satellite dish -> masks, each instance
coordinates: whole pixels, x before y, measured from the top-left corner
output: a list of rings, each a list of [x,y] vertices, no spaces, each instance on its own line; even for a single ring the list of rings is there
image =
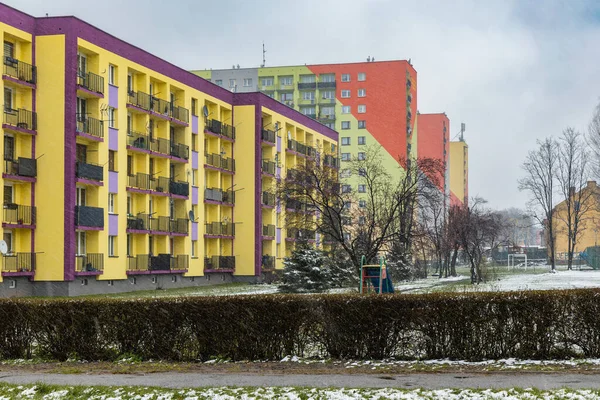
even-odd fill
[[[0,253],[3,254],[7,254],[8,252],[8,246],[5,240],[0,240]]]
[[[209,113],[208,109],[206,105],[204,105],[203,108],[203,113],[204,117],[208,117]]]
[[[195,216],[193,210],[190,210],[189,213],[189,219],[193,222],[195,222]]]

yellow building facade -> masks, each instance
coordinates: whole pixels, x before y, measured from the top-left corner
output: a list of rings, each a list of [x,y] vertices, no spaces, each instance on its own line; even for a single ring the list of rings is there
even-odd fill
[[[260,93],[232,93],[73,17],[34,18],[0,3],[0,32],[4,41],[4,66],[2,81],[5,98],[3,129],[4,170],[2,175],[4,191],[3,238],[9,248],[3,256],[0,295],[99,293],[159,287],[187,286],[232,280],[258,280],[263,273],[282,267],[281,259],[290,251],[279,201],[273,196],[275,182],[308,157],[330,156],[337,167],[337,132]]]
[[[449,143],[450,156],[449,159],[450,193],[450,205],[457,205],[468,204],[468,147],[465,141],[455,141]]]

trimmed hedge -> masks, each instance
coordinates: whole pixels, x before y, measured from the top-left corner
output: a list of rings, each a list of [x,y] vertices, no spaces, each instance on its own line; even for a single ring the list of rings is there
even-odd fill
[[[144,359],[183,361],[209,360],[216,357],[234,360],[279,360],[287,355],[349,359],[378,359],[394,357],[404,359],[434,359],[443,358],[473,360],[508,358],[548,359],[578,357],[600,358],[600,289],[581,290],[419,295],[279,295],[216,297],[192,297],[130,300],[29,299],[0,301],[0,359],[43,357],[54,359],[115,360],[127,354]]]

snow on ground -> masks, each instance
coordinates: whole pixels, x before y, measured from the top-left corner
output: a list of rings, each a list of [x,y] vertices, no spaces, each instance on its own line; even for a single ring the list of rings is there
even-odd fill
[[[523,274],[508,276],[497,281],[486,284],[492,289],[500,291],[544,290],[551,289],[565,289],[588,288],[600,287],[600,270],[569,270],[564,271],[559,271],[555,273],[533,274]]]

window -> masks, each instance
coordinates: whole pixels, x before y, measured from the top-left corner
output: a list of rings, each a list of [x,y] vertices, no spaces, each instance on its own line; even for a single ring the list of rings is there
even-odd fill
[[[351,186],[347,184],[343,184],[345,185],[342,185],[342,193],[350,193],[351,191]]]
[[[349,169],[343,169],[341,172],[341,177],[343,178],[347,178],[351,176],[351,170]]]
[[[351,236],[350,233],[345,232],[344,235],[344,241],[348,242],[351,240]]]
[[[246,87],[251,87],[252,85],[252,78],[244,78],[243,82],[243,86]]]
[[[342,137],[341,144],[342,146],[346,146],[351,144],[351,138],[349,137]]]
[[[191,253],[191,257],[193,258],[197,257],[197,245],[198,241],[196,240],[192,240]]]
[[[358,123],[358,129],[366,129],[366,121],[364,120],[359,120]]]
[[[302,92],[302,99],[305,100],[314,100],[315,98],[315,92],[313,91],[309,91],[305,92]]]
[[[191,112],[193,116],[197,116],[197,99],[192,98],[191,101]]]
[[[346,209],[350,209],[351,207],[351,202],[349,201],[345,201],[344,204],[344,208]]]
[[[351,91],[349,90],[342,90],[341,93],[341,97],[344,98],[350,98],[351,96]]]
[[[223,82],[222,79],[217,79],[215,82],[215,84],[222,87],[223,86]]]
[[[358,73],[358,81],[365,81],[366,79],[366,73]]]
[[[132,243],[131,234],[127,234],[127,242],[126,255],[129,257],[131,257],[132,253]]]
[[[335,82],[335,74],[321,74],[319,77],[320,82]]]
[[[342,106],[342,114],[347,114],[351,113],[351,106]]]
[[[3,196],[4,201],[4,205],[8,204],[13,203],[13,187],[10,185],[4,185],[4,198]]]
[[[310,116],[312,116],[316,115],[315,107],[302,107],[300,110],[302,114]]]
[[[109,193],[108,198],[108,213],[115,213],[116,195],[115,193]]]
[[[333,117],[335,114],[335,107],[333,106],[323,106],[321,107],[320,108],[320,112],[322,114],[320,115]]]
[[[10,42],[6,41],[4,41],[4,57],[13,58],[14,58],[14,44]]]
[[[131,73],[128,73],[127,80],[127,86],[128,94],[130,94],[134,92],[133,87],[133,77]]]
[[[236,79],[229,79],[229,88],[235,88],[236,86]]]
[[[127,155],[127,175],[129,176],[133,176],[134,172],[133,171],[133,156],[131,155]]]
[[[108,256],[110,257],[114,257],[117,255],[116,248],[116,242],[117,244],[116,236],[109,236],[108,239]]]
[[[12,111],[13,107],[13,93],[11,89],[5,86],[4,89],[4,110],[10,112]]]
[[[324,123],[325,126],[331,129],[335,130],[335,123]]]
[[[344,161],[350,161],[351,157],[350,153],[341,153],[341,160]]]
[[[366,113],[366,105],[358,105],[358,113]]]
[[[272,86],[274,81],[273,78],[274,77],[266,77],[261,79],[261,85],[264,86]]]
[[[366,158],[366,153],[364,152],[358,152],[358,160],[365,160]]]
[[[362,177],[366,176],[366,172],[365,168],[359,168],[358,171],[359,176],[363,176]]]
[[[291,76],[282,76],[278,78],[280,79],[281,86],[292,86],[293,84],[293,77]]]
[[[358,220],[358,224],[360,225],[364,225],[365,223],[365,216],[359,216]]]
[[[358,97],[365,97],[366,95],[366,89],[358,89]]]
[[[116,75],[117,77],[116,70],[116,66],[109,64],[108,73],[108,83],[115,86],[117,85],[116,80]]]
[[[78,72],[78,76],[81,77],[85,78],[85,76],[87,72],[87,57],[83,54],[78,52],[77,54]]]
[[[335,99],[335,92],[333,91],[321,91],[322,99],[328,99],[332,100]]]
[[[359,208],[366,208],[366,200],[359,200]]]
[[[352,224],[352,219],[349,217],[342,217],[342,223],[344,226],[348,226]]]
[[[108,107],[108,126],[111,128],[116,128],[116,116],[117,114],[115,108],[111,107]]]
[[[108,167],[109,171],[116,172],[115,158],[116,152],[112,150],[109,150],[108,165]]]
[[[301,75],[300,78],[300,82],[303,83],[315,83],[315,75]]]
[[[292,101],[293,99],[293,93],[291,92],[287,93],[281,93],[280,96],[280,101],[284,102],[287,101]]]
[[[342,121],[341,124],[341,129],[344,130],[350,129],[350,121]]]
[[[358,187],[358,192],[361,193],[366,193],[366,185],[364,184],[359,184]]]
[[[341,81],[344,82],[350,82],[351,78],[350,79],[350,74],[342,74],[341,77]]]
[[[79,255],[85,255],[86,253],[86,232],[84,231],[77,231],[76,234],[76,254]]]
[[[358,136],[358,145],[366,145],[366,137],[364,136]]]

